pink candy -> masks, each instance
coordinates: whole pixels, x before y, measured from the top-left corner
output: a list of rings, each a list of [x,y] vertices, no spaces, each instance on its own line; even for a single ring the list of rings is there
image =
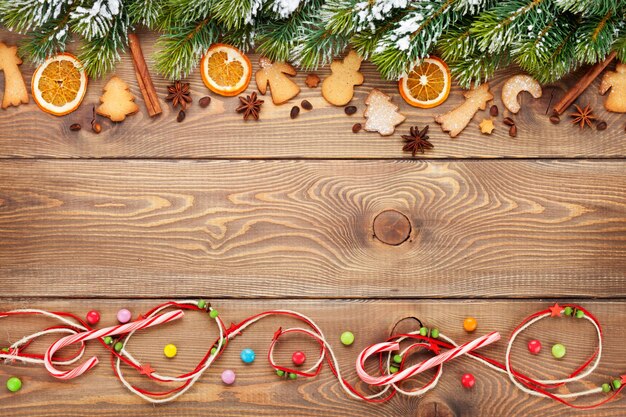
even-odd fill
[[[229,385],[233,384],[235,382],[236,376],[233,370],[226,370],[221,374],[221,378],[224,384]]]

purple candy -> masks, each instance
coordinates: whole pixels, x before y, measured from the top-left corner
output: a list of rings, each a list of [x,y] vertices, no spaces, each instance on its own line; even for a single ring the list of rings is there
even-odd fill
[[[120,323],[124,324],[129,322],[131,320],[132,316],[131,312],[127,309],[120,309],[117,313],[117,319]]]
[[[226,370],[221,374],[221,378],[224,384],[229,385],[233,384],[235,382],[236,376],[233,370]]]

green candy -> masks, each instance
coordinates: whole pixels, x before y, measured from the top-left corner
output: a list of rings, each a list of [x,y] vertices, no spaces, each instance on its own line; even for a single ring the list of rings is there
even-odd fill
[[[431,337],[436,339],[439,337],[439,333],[440,334],[438,329],[436,328],[435,328],[431,330]]]
[[[573,311],[572,307],[565,307],[564,310],[565,315],[567,316],[571,316],[573,312]]]
[[[4,353],[9,353],[9,348],[5,347],[0,350]]]
[[[204,300],[200,299],[197,304],[200,309],[204,309],[206,306],[206,302]]]
[[[428,329],[425,327],[421,327],[419,331],[420,335],[423,336],[427,336],[428,332]]]
[[[217,351],[217,348],[215,347],[213,347],[210,352],[212,354],[210,355],[215,355]]]
[[[283,377],[285,374],[286,373],[282,370],[277,370],[276,373],[279,377]]]
[[[219,313],[217,310],[213,309],[212,309],[209,314],[211,318],[213,318],[214,319],[218,317]]]
[[[116,342],[114,346],[114,350],[119,353],[121,351],[123,347],[123,343],[121,342]]]
[[[566,353],[566,349],[564,345],[560,344],[556,343],[558,344],[553,345],[551,350],[552,354],[555,358],[560,359],[564,357]]]
[[[22,383],[20,379],[16,377],[12,377],[8,379],[6,384],[7,388],[10,392],[15,392],[19,391],[22,387]]]
[[[393,374],[394,373],[398,372],[399,368],[394,366],[390,366],[389,368],[389,372]]]
[[[611,387],[608,383],[604,383],[603,385],[602,383],[602,391],[606,393],[611,391]]]
[[[393,362],[398,363],[398,364],[402,363],[402,356],[398,354],[397,354],[393,356]]]
[[[105,336],[103,340],[106,345],[111,345],[113,341],[113,338],[110,336]]]
[[[575,316],[580,319],[584,317],[585,315],[583,311],[581,310],[576,310]]]
[[[289,378],[293,380],[297,379],[298,375],[294,373],[290,373],[289,376]]]
[[[621,381],[616,379],[612,381],[612,385],[615,390],[619,389],[621,386]]]
[[[354,343],[355,337],[353,333],[349,331],[348,331],[341,333],[340,339],[342,344],[346,346],[352,345]]]

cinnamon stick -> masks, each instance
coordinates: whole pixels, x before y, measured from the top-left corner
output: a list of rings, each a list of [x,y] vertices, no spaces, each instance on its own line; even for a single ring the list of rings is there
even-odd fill
[[[616,52],[614,51],[609,54],[605,60],[597,63],[588,70],[578,81],[575,85],[571,87],[556,105],[553,110],[555,114],[562,115],[573,103],[589,86],[616,57]]]
[[[139,87],[144,99],[150,117],[160,114],[162,111],[156,91],[139,42],[138,36],[133,33],[128,34],[129,46]]]

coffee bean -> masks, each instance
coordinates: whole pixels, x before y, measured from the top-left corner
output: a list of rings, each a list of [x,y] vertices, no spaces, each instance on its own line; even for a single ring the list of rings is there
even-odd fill
[[[509,135],[512,137],[516,137],[517,135],[517,129],[516,125],[514,125],[510,127],[509,131]]]
[[[186,115],[184,111],[182,110],[180,110],[178,114],[176,119],[179,123],[183,121],[185,119]]]
[[[358,133],[362,128],[362,127],[361,123],[357,123],[353,125],[352,129],[353,133]]]
[[[560,118],[557,114],[553,114],[549,119],[552,124],[559,124],[560,122]]]
[[[498,116],[499,112],[499,110],[497,106],[496,105],[492,105],[489,112],[492,117],[494,117]]]
[[[346,106],[344,110],[347,115],[352,115],[356,113],[357,109],[357,107],[355,106]]]
[[[81,129],[81,125],[77,123],[74,123],[68,128],[72,131],[80,131]]]
[[[92,124],[92,130],[97,134],[99,134],[102,130],[102,129],[101,125],[97,122],[94,121]]]
[[[307,100],[303,100],[301,103],[302,108],[304,108],[306,110],[312,110],[313,107],[311,103]]]
[[[606,122],[604,121],[600,121],[596,124],[596,128],[598,131],[602,131],[605,130],[608,126]]]
[[[205,96],[199,100],[199,103],[200,107],[205,108],[209,106],[211,102],[211,97],[209,96]]]
[[[514,120],[512,118],[508,117],[507,117],[503,119],[503,123],[508,126],[514,126],[515,124]]]
[[[291,119],[294,119],[299,115],[300,109],[298,106],[293,106],[290,112],[290,115]]]

